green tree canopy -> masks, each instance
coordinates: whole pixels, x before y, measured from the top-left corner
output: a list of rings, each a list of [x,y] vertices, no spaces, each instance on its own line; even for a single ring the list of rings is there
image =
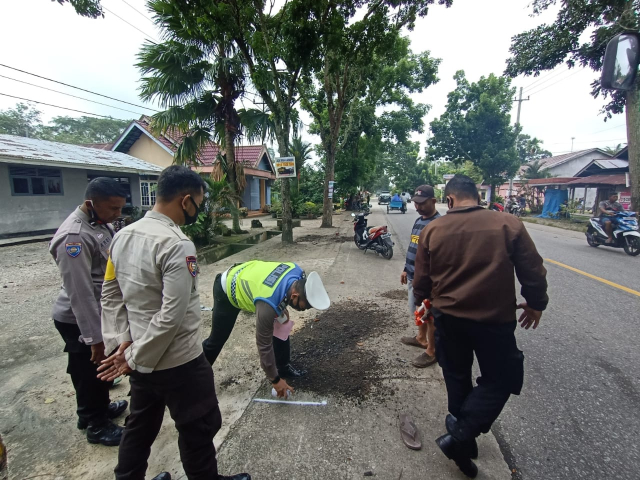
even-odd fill
[[[516,146],[521,165],[532,161],[553,156],[551,152],[546,150],[542,144],[543,142],[539,139],[526,134],[520,134],[518,136]]]
[[[109,118],[98,118],[85,116],[77,117],[58,116],[53,118],[49,124],[42,129],[41,138],[65,143],[78,144],[101,143],[109,143],[114,141],[132,121]]]
[[[104,15],[101,4],[101,0],[50,0],[53,2],[57,1],[60,5],[64,5],[66,3],[70,3],[79,15],[92,18],[104,17]]]
[[[430,159],[447,160],[459,163],[469,160],[482,171],[484,180],[488,184],[494,186],[504,183],[508,178],[513,177],[518,170],[520,163],[516,147],[516,141],[520,128],[511,124],[510,112],[512,108],[512,100],[515,90],[511,85],[510,79],[496,76],[492,74],[487,77],[481,77],[478,82],[471,83],[467,80],[463,71],[458,71],[454,77],[458,87],[448,94],[448,101],[445,112],[430,124],[433,135],[428,142]]]
[[[23,103],[17,103],[15,107],[0,111],[0,133],[5,134],[27,137],[32,137],[39,138],[42,130],[41,112],[31,105]]]

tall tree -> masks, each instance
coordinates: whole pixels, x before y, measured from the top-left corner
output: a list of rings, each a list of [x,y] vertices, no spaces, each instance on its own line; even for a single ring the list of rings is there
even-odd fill
[[[320,18],[328,19],[320,25],[318,48],[314,52],[314,67],[305,77],[302,106],[312,114],[317,132],[321,137],[326,165],[325,192],[322,227],[332,227],[332,203],[328,197],[329,182],[334,180],[336,156],[349,140],[350,135],[360,135],[358,119],[351,107],[366,96],[372,105],[403,104],[413,106],[406,92],[420,91],[436,81],[437,61],[430,59],[428,55],[416,56],[410,53],[407,40],[400,36],[400,30],[404,28],[412,29],[416,17],[426,14],[428,7],[434,0],[409,1],[405,0],[374,0],[358,2],[338,2],[326,0],[318,2]],[[451,0],[439,0],[440,4],[451,5]]]
[[[219,156],[217,166],[219,170],[217,178],[226,178],[236,198],[240,197],[246,185],[243,167],[235,158],[235,143],[242,130],[241,115],[234,104],[245,92],[245,64],[231,40],[222,29],[210,28],[212,23],[194,24],[182,22],[181,3],[169,0],[150,0],[149,6],[153,13],[157,24],[163,29],[167,41],[158,44],[146,43],[140,52],[138,65],[144,76],[142,80],[141,97],[146,100],[157,100],[166,110],[153,116],[152,127],[162,132],[177,130],[182,138],[175,157],[177,163],[198,164],[198,152],[213,140],[224,148],[224,153]],[[233,231],[240,232],[238,208],[232,208]],[[243,111],[246,119],[256,120],[258,113]],[[255,137],[255,131],[249,128],[250,135]]]
[[[70,3],[79,15],[92,18],[103,17],[104,16],[100,0],[51,0],[52,2],[56,2],[63,6],[66,3]]]
[[[544,163],[540,160],[535,160],[525,166],[524,179],[532,179],[549,178],[553,176],[548,170],[544,168]]]
[[[539,139],[526,134],[520,134],[518,136],[516,146],[521,164],[526,164],[533,161],[553,156],[551,152],[546,150],[542,145],[543,142]]]
[[[514,77],[521,74],[538,76],[542,71],[549,70],[564,62],[570,69],[578,66],[590,68],[598,73],[598,78],[593,81],[591,93],[595,98],[601,95],[609,102],[601,109],[607,119],[626,110],[627,134],[629,149],[629,166],[631,181],[632,208],[637,211],[640,207],[640,78],[636,83],[635,87],[627,92],[600,90],[599,74],[603,65],[603,58],[607,43],[613,36],[626,31],[638,32],[640,28],[638,13],[640,9],[640,0],[562,0],[555,23],[543,24],[533,29],[514,36],[510,50],[512,57],[507,60],[506,74]],[[557,3],[555,0],[532,0],[533,16],[538,15]]]
[[[519,133],[519,126],[512,126],[510,114],[515,89],[511,87],[510,79],[496,76],[492,74],[487,77],[481,77],[478,82],[471,83],[467,80],[463,71],[458,71],[454,77],[458,88],[448,94],[448,101],[445,113],[430,124],[433,135],[428,141],[430,158],[450,160],[458,164],[470,159],[483,173],[485,182],[494,187],[503,183],[514,176],[520,165],[518,154],[516,148],[516,140]],[[496,189],[492,188],[492,198]]]
[[[42,130],[41,112],[34,107],[24,103],[17,103],[15,108],[0,111],[0,133],[5,134],[27,137],[32,137],[39,138]]]
[[[49,124],[42,129],[41,138],[65,143],[76,144],[101,143],[108,143],[114,141],[122,132],[131,121],[111,118],[99,118],[83,116],[79,117],[58,116],[53,118]]]
[[[296,172],[297,176],[296,181],[296,188],[299,192],[300,186],[300,180],[303,173],[303,167],[307,161],[311,160],[311,152],[314,150],[311,144],[303,141],[300,136],[295,135],[292,140],[290,149],[291,153],[295,160]]]

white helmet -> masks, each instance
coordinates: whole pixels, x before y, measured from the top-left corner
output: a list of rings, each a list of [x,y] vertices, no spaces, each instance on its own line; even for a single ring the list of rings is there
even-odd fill
[[[310,273],[307,277],[305,285],[305,296],[310,306],[318,310],[325,310],[329,308],[330,304],[330,300],[322,281],[318,273],[314,271]]]

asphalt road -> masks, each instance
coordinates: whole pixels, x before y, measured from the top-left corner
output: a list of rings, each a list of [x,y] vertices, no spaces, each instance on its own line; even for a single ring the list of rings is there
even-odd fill
[[[511,399],[493,429],[504,455],[516,478],[528,480],[547,479],[634,479],[640,476],[640,339],[638,332],[640,297],[550,262],[554,261],[640,292],[640,257],[628,257],[623,251],[603,247],[590,248],[580,233],[527,224],[528,229],[545,261],[548,272],[550,304],[537,331],[517,330],[518,343],[525,356],[525,385],[521,395]],[[408,244],[411,227],[417,215],[411,204],[406,215],[396,212],[384,213],[397,245],[396,256],[404,255]],[[376,213],[385,208],[372,202]]]

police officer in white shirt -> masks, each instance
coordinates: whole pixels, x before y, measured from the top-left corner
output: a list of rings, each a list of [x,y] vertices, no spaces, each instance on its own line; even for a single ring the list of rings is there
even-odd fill
[[[144,480],[151,447],[161,427],[165,408],[168,407],[179,434],[178,444],[183,467],[188,480],[250,480],[249,474],[240,474],[230,477],[218,475],[213,438],[220,428],[222,420],[215,391],[213,372],[202,351],[200,332],[201,311],[198,290],[198,270],[195,245],[181,232],[180,225],[191,224],[197,221],[208,185],[197,173],[183,166],[170,166],[161,173],[156,190],[157,204],[145,217],[118,232],[113,241],[102,294],[102,330],[106,352],[116,352],[102,363],[100,378],[109,381],[122,374],[130,374],[131,398],[130,412],[122,438],[115,474],[117,480]],[[156,476],[154,480],[170,480],[170,473],[164,472]]]
[[[97,367],[105,357],[101,331],[100,302],[101,291],[113,232],[110,223],[119,217],[126,200],[126,193],[114,179],[100,176],[89,183],[86,190],[84,203],[74,210],[63,223],[50,243],[50,251],[60,271],[63,284],[52,311],[53,322],[65,342],[64,351],[68,353],[68,363],[67,372],[70,376],[76,393],[78,424],[78,429],[87,429],[87,438],[90,443],[98,443],[109,446],[119,445],[123,429],[110,421],[123,413],[127,406],[127,401],[109,402],[109,384],[97,380]]]

